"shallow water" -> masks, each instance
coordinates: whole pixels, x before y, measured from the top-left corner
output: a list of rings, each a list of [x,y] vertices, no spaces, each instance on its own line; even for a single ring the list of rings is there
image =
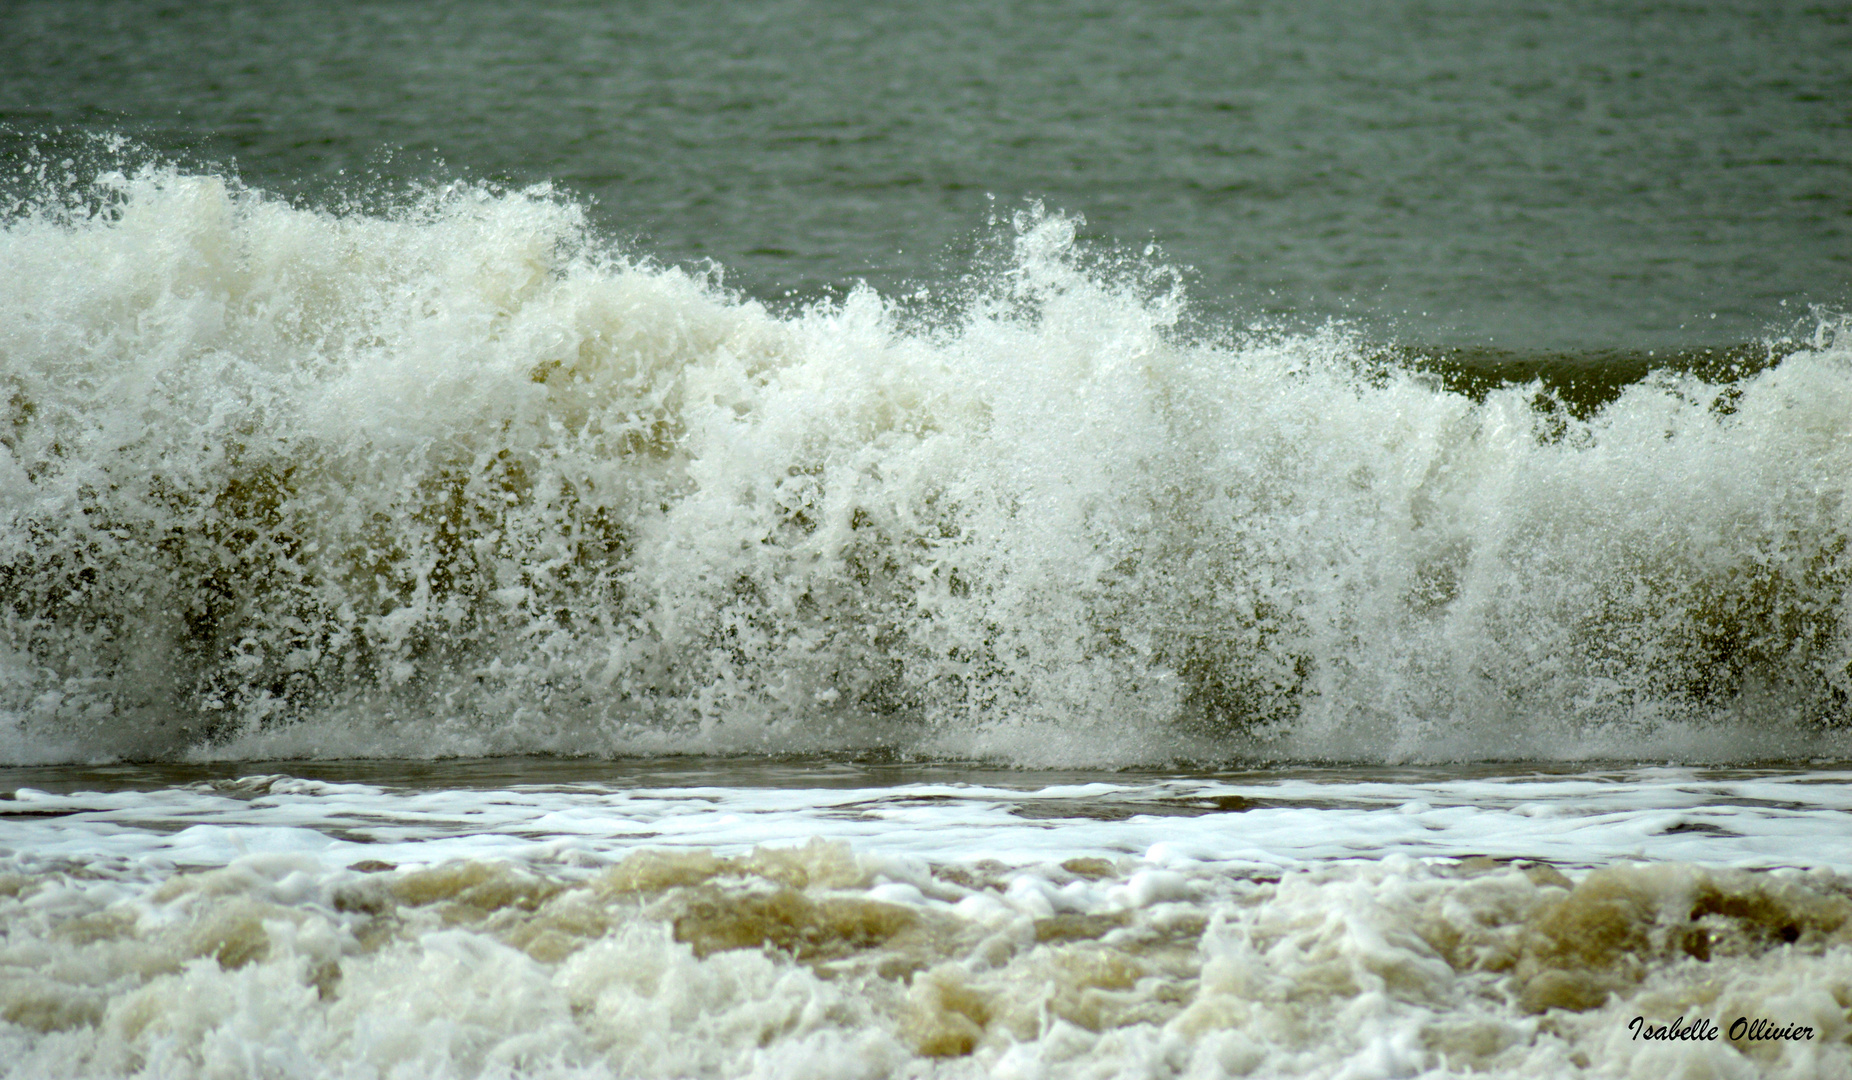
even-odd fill
[[[499,761],[279,763],[260,775],[213,765],[10,769],[0,812],[0,1004],[9,1075],[372,1075],[1037,1076],[1637,1075],[1827,1076],[1852,1064],[1852,791],[1844,768],[1305,768],[1209,774],[1037,773],[971,766],[763,760]],[[1678,1043],[1633,1039],[1634,1015],[1659,1023],[1716,1021],[1724,1038]],[[1809,1038],[1752,1039],[1747,1024],[1764,1019]]]
[[[1543,860],[1562,867],[1592,868],[1632,856],[1758,868],[1818,866],[1852,870],[1852,855],[1819,845],[1846,827],[1851,773],[1824,766],[1721,769],[1486,765],[1405,769],[1292,767],[1209,773],[1008,770],[956,764],[870,764],[829,760],[655,759],[603,761],[524,759],[19,768],[0,770],[0,783],[16,792],[5,812],[14,857],[77,858],[111,844],[154,866],[221,864],[232,850],[213,847],[240,830],[278,830],[269,841],[342,859],[431,860],[454,839],[549,852],[540,859],[616,857],[639,846],[700,846],[728,855],[794,837],[852,842],[856,847],[949,860],[1151,856],[1282,866],[1320,859],[1385,855]]]

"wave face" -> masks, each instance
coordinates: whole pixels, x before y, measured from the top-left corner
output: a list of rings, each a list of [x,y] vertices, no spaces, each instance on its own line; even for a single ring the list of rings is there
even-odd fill
[[[1636,757],[1724,761],[1848,753],[1852,664],[1847,478],[1852,475],[1852,351],[1828,324],[1778,363],[1726,380],[1658,372],[1590,411],[1533,382],[1463,394],[1335,328],[1312,335],[1186,332],[1188,306],[1163,267],[1107,264],[1076,249],[1073,220],[1030,212],[1016,220],[1013,258],[934,310],[869,292],[783,316],[700,278],[612,253],[565,199],[454,185],[388,213],[304,210],[212,175],[155,169],[64,188],[14,207],[0,241],[0,758],[16,762],[102,758],[889,751],[1046,765],[1301,758],[1373,760]]]

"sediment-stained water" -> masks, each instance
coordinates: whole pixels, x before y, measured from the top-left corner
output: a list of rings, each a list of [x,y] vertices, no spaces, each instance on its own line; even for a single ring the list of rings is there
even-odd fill
[[[1034,1076],[1689,1075],[1823,1077],[1852,1068],[1852,861],[1845,856],[1846,776],[1823,770],[1533,772],[1304,770],[1204,776],[1063,775],[802,762],[580,763],[463,763],[447,785],[373,764],[205,781],[138,769],[16,771],[14,798],[0,802],[0,1018],[10,1075]],[[1711,1041],[1639,1039],[1646,1026],[1711,1025],[1723,1034]]]

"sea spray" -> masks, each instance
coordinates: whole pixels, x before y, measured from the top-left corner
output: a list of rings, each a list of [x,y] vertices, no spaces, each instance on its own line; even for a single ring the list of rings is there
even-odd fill
[[[0,755],[16,763],[100,758],[863,751],[1091,766],[1251,757],[1398,760],[1633,756],[1724,761],[1845,752],[1852,657],[1846,477],[1852,474],[1852,356],[1829,322],[1777,363],[1720,381],[1664,369],[1583,410],[1536,382],[1463,392],[1337,327],[1307,335],[1186,331],[1187,301],[1158,267],[1105,268],[1077,246],[1073,218],[1035,212],[1014,221],[1012,258],[926,318],[864,288],[835,303],[779,314],[693,274],[626,256],[591,233],[578,206],[544,188],[505,193],[462,183],[424,191],[389,213],[297,207],[208,172],[153,167],[51,182],[8,217],[0,243]]]

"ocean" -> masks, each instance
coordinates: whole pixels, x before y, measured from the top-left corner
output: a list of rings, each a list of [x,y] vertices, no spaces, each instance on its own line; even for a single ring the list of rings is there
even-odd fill
[[[732,4],[8,4],[0,32],[0,1077],[1852,1077],[1852,610],[1852,18],[1832,5],[1716,3]]]

